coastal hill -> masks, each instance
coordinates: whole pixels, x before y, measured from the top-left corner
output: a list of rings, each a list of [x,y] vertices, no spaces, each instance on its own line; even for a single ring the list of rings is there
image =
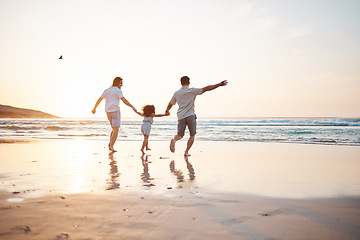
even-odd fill
[[[36,110],[26,109],[22,108],[18,108],[6,105],[1,105],[0,103],[0,118],[59,118],[59,117],[46,113]]]

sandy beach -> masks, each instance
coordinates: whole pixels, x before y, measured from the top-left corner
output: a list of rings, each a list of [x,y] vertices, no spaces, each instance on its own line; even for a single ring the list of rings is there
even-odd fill
[[[189,158],[182,157],[186,141],[178,142],[175,154],[170,153],[167,141],[150,141],[151,152],[141,158],[139,141],[119,141],[116,145],[118,152],[109,155],[105,141],[73,140],[46,140],[18,142],[13,140],[3,140],[0,147],[0,239],[360,239],[360,148],[353,146],[335,146],[303,144],[222,142],[196,142]]]

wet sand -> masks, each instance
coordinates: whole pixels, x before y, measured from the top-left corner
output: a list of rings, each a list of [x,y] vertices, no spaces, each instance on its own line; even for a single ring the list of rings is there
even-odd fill
[[[142,157],[140,151],[141,142],[118,142],[115,147],[120,151],[109,155],[105,142],[81,140],[50,140],[18,143],[14,141],[0,144],[0,239],[226,239],[360,239],[360,147],[261,143],[219,142],[195,142],[189,158],[182,157],[186,141],[178,142],[175,154],[170,153],[167,142],[150,142],[150,153]]]

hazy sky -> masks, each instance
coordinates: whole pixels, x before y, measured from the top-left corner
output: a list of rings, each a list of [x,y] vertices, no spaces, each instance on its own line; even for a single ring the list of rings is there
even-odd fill
[[[158,114],[164,111],[174,91],[180,88],[180,76],[189,75],[192,87],[202,87],[227,79],[229,85],[198,97],[196,103],[196,111],[199,117],[281,117],[322,116],[360,117],[360,0],[304,0],[300,1],[280,0],[246,1],[234,0],[57,0],[0,0],[0,104],[36,109],[64,117],[92,117],[91,110],[104,89],[110,86],[114,77],[121,76],[124,80],[123,92],[126,98],[139,109],[146,104],[155,104]],[[136,116],[129,108],[122,104],[122,113],[126,116]],[[99,106],[97,117],[104,116],[104,102]],[[175,116],[176,108],[170,112]],[[59,60],[60,54],[65,59]]]

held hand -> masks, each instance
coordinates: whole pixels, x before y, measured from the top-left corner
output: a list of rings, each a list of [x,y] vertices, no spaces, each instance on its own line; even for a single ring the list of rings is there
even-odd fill
[[[165,116],[170,116],[170,112],[168,111],[166,111],[165,114]]]

